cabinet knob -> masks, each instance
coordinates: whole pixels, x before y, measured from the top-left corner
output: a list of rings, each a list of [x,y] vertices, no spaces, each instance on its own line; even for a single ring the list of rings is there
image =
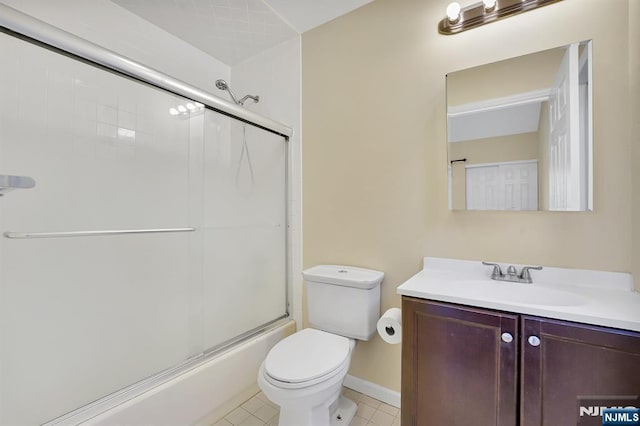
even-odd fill
[[[510,343],[513,341],[513,337],[510,333],[506,332],[504,333],[502,333],[501,337],[502,341],[506,343]]]
[[[540,345],[541,341],[539,337],[531,335],[528,339],[528,343],[532,346],[536,347]]]

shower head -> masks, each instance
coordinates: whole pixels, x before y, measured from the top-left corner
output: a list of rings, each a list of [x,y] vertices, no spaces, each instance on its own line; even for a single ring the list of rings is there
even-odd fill
[[[230,87],[226,81],[222,79],[218,79],[215,83],[216,89],[228,91],[234,103],[237,105],[243,106],[245,101],[249,99],[253,100],[255,103],[259,102],[259,96],[247,95],[242,98],[243,99],[238,100],[232,91]]]
[[[228,89],[228,85],[226,81],[222,79],[218,79],[215,83],[216,87],[217,88],[221,90],[226,90]]]

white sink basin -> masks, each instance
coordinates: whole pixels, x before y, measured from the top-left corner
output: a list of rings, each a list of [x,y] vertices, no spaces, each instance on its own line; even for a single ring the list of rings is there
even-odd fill
[[[633,290],[633,281],[630,274],[624,273],[548,267],[532,273],[533,284],[514,283],[491,280],[489,276],[492,270],[476,261],[425,257],[423,269],[398,287],[397,292],[403,296],[424,299],[437,302],[452,303],[508,312],[610,327],[626,330],[640,331],[640,292]],[[514,265],[520,269],[522,265]]]
[[[586,304],[588,299],[581,295],[567,291],[551,289],[530,284],[515,283],[490,280],[458,280],[447,283],[447,288],[458,292],[466,297],[497,302],[505,302],[532,305],[555,306],[578,306]]]

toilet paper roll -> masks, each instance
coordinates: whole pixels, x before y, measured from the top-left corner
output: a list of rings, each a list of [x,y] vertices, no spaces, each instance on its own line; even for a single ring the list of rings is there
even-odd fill
[[[384,341],[390,344],[397,344],[401,343],[402,337],[402,313],[400,308],[391,308],[386,311],[377,323],[377,331]]]

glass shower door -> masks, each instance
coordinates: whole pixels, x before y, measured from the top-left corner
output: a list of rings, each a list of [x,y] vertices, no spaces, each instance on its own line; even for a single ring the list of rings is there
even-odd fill
[[[43,424],[147,379],[154,380],[206,359],[207,355],[287,315],[287,149],[284,137],[207,109],[203,105],[2,33],[0,42],[0,175],[25,177],[0,180],[0,425]],[[9,191],[4,186],[18,183],[26,188]]]
[[[201,225],[202,155],[202,114],[197,119],[169,115],[170,109],[189,101],[0,33],[0,174],[28,176],[35,180],[34,188],[14,190],[0,197],[0,365],[0,424],[40,424],[176,365],[202,352],[202,288],[192,254],[203,250],[190,228]]]
[[[229,120],[211,111],[205,113],[204,140],[204,208],[202,234],[204,247],[203,270],[204,344],[205,350],[210,350],[286,314],[287,224],[286,144],[283,137],[236,120]]]

